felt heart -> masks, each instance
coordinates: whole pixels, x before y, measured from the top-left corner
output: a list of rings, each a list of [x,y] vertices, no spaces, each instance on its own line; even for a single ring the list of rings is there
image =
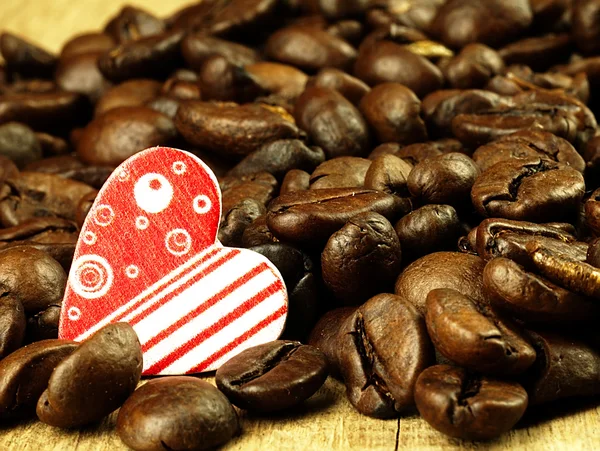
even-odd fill
[[[144,354],[144,375],[186,374],[214,370],[234,355],[249,347],[277,339],[282,332],[287,314],[287,294],[283,280],[277,269],[262,255],[248,250],[223,247],[216,238],[221,214],[221,194],[215,176],[203,162],[192,154],[176,149],[157,147],[136,154],[117,168],[100,191],[81,230],[68,280],[60,315],[59,338],[82,341],[108,323],[123,321],[132,325],[140,340]]]

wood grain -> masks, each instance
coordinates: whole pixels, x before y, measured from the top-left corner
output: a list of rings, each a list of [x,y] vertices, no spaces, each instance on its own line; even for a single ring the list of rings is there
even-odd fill
[[[487,443],[473,443],[450,439],[437,432],[416,416],[404,417],[398,420],[381,421],[359,415],[346,401],[343,384],[330,378],[321,390],[296,411],[283,415],[253,416],[241,411],[242,434],[223,448],[229,450],[263,451],[268,450],[387,450],[476,450],[480,449],[499,450],[600,450],[600,407],[598,401],[582,406],[581,401],[565,403],[543,409],[527,421],[530,425],[518,428],[500,439]],[[0,5],[0,29],[17,33],[57,53],[69,37],[83,31],[100,29],[111,15],[115,13],[125,2],[118,0],[1,0]],[[127,449],[121,442],[114,431],[115,413],[101,424],[84,430],[66,431],[53,428],[36,421],[14,425],[0,425],[0,450],[80,450],[108,451]],[[189,2],[178,0],[148,0],[134,3],[161,16],[167,15]]]

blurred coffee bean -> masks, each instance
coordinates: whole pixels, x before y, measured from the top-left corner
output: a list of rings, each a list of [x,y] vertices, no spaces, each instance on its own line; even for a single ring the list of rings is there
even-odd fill
[[[244,69],[260,87],[272,94],[274,94],[286,99],[296,99],[303,92],[308,80],[308,76],[303,72],[290,65],[268,62],[258,62],[246,65]]]
[[[409,260],[434,252],[438,251],[455,249],[458,239],[463,231],[461,223],[456,211],[451,205],[426,205],[411,212],[398,221],[395,226],[395,230],[400,240],[404,256]]]
[[[337,340],[341,371],[346,387],[346,392],[350,401],[360,413],[377,418],[390,418],[414,409],[414,388],[419,374],[432,363],[434,354],[426,329],[423,318],[413,306],[400,297],[389,294],[380,294],[370,299],[345,321]]]
[[[29,164],[24,168],[27,171],[40,172],[59,175],[59,176],[82,182],[95,188],[100,189],[104,183],[113,172],[114,167],[108,166],[86,165],[75,156],[69,155],[63,155],[42,159]]]
[[[461,48],[472,42],[478,42],[492,46],[500,45],[510,41],[526,30],[532,22],[533,16],[529,1],[525,0],[489,0],[482,2],[475,0],[449,0],[439,9],[435,19],[432,24],[432,31],[441,39],[443,43],[451,47]]]
[[[574,169],[565,165],[536,157],[502,161],[492,166],[480,175],[473,186],[471,197],[474,206],[481,215],[538,222],[549,221],[559,221],[563,219],[573,217],[583,196],[585,189],[585,183],[582,175]]]
[[[376,157],[368,168],[364,180],[364,188],[376,190],[403,197],[409,197],[407,181],[409,175],[414,167],[402,159],[397,157],[392,154],[382,154]]]
[[[325,155],[319,147],[308,147],[301,140],[290,140],[273,141],[265,144],[258,149],[247,156],[229,171],[227,175],[238,176],[248,175],[265,171],[270,173],[280,181],[291,169],[298,169],[311,171],[325,160]]]
[[[247,198],[227,210],[223,212],[217,238],[224,246],[233,247],[243,247],[242,237],[245,230],[254,220],[266,213],[265,206],[252,198]]]
[[[189,143],[203,149],[218,153],[225,156],[245,156],[256,150],[265,143],[281,139],[292,139],[298,137],[299,131],[294,122],[293,118],[280,108],[257,104],[238,105],[230,103],[214,103],[195,101],[187,101],[181,105],[174,120],[178,130]]]
[[[596,238],[595,240],[590,243],[588,251],[587,256],[586,262],[595,267],[600,269],[600,238]]]
[[[396,2],[384,0],[373,3],[378,8],[369,10],[367,14],[367,20],[372,26],[387,25],[394,23],[421,30],[428,30],[431,23],[434,19],[439,8],[444,4],[445,0],[421,0],[417,2],[402,3],[400,8],[396,7]]]
[[[567,59],[572,49],[572,44],[570,35],[566,33],[552,34],[536,37],[525,38],[507,45],[499,50],[499,54],[502,58],[507,66],[514,64],[524,64],[536,71],[542,71],[546,70],[552,66]]]
[[[15,122],[10,122],[0,126],[0,155],[8,158],[14,162],[21,169],[26,165],[31,162],[38,160],[42,157],[42,148],[33,130],[29,127],[23,124]]]
[[[95,115],[96,117],[111,109],[128,106],[141,106],[156,97],[160,92],[161,88],[161,84],[157,81],[145,79],[133,79],[114,86],[106,90],[95,106]]]
[[[229,441],[239,430],[238,418],[235,411],[225,396],[211,384],[198,378],[186,376],[175,376],[151,380],[133,393],[123,405],[119,412],[116,428],[118,435],[125,444],[135,450],[174,449],[192,449],[197,450],[212,449]]]
[[[83,54],[109,51],[116,47],[117,43],[111,35],[100,32],[89,32],[76,35],[70,39],[63,45],[60,56],[60,60],[63,61],[74,56]]]
[[[207,35],[203,32],[191,33],[184,37],[181,46],[182,53],[188,66],[195,70],[199,70],[206,59],[215,55],[220,55],[224,57],[232,64],[242,67],[256,63],[260,61],[260,56],[255,50],[237,43],[231,42]]]
[[[389,194],[370,190],[351,188],[329,189],[298,191],[282,195],[272,201],[269,205],[267,216],[268,227],[279,240],[315,246],[323,245],[333,233],[342,228],[348,220],[359,213],[370,212],[378,213],[393,221],[407,212],[410,208],[408,201]]]
[[[310,189],[341,188],[361,188],[364,184],[366,174],[371,164],[370,160],[364,158],[354,157],[336,157],[321,163],[312,173],[310,179]]]
[[[477,256],[455,252],[436,252],[424,256],[415,261],[405,268],[398,278],[395,285],[395,293],[410,302],[424,315],[426,308],[426,298],[430,291],[439,288],[447,288],[455,290],[469,298],[477,304],[486,304],[485,297],[483,293],[483,270],[486,262]]]
[[[124,6],[114,17],[109,20],[105,27],[104,32],[112,36],[117,42],[123,43],[162,33],[165,29],[164,22],[143,9],[131,6]]]
[[[46,388],[50,377],[56,366],[76,349],[78,344],[74,342],[65,340],[45,340],[24,346],[0,361],[0,418],[5,419],[26,417],[35,415],[35,407],[38,399]]]
[[[62,137],[54,136],[50,134],[42,132],[36,132],[35,134],[38,141],[39,142],[44,156],[48,156],[63,155],[69,152],[70,148],[68,142],[64,139]]]
[[[485,45],[476,43],[472,43],[465,46],[458,55],[450,59],[440,67],[451,87],[457,89],[483,88],[489,80],[503,71],[504,67],[504,62],[502,57],[498,52]]]
[[[586,201],[584,205],[585,211],[585,216],[586,224],[593,232],[596,236],[600,236],[600,189],[596,189]]]
[[[7,356],[21,347],[25,336],[26,326],[26,318],[23,306],[19,300],[9,294],[0,298],[0,362]],[[0,380],[2,375],[0,372]]]
[[[600,51],[600,47],[598,43],[600,36],[600,3],[596,0],[580,0],[572,3],[572,32],[573,38],[579,50],[587,54],[596,54]]]
[[[285,28],[281,28],[268,38],[265,45],[265,53],[271,60],[294,66],[309,73],[313,73],[327,66],[342,69],[349,69],[356,58],[357,52],[349,43],[322,30],[306,27],[292,26]]]
[[[138,106],[127,106],[114,108],[92,120],[86,127],[77,145],[77,154],[85,163],[99,165],[116,166],[134,154],[149,147],[167,145],[173,140],[177,133],[174,124],[168,117],[149,108]]]
[[[45,50],[11,33],[3,32],[0,36],[0,53],[3,57],[7,67],[10,71],[18,74],[26,78],[31,78],[35,77],[44,78],[51,78],[56,64],[56,57]]]
[[[310,174],[305,171],[297,169],[292,169],[286,173],[281,184],[280,191],[281,195],[289,193],[296,191],[308,190],[310,183]]]
[[[109,324],[96,332],[56,366],[48,382],[48,386],[38,400],[36,411],[41,422],[57,427],[70,428],[97,422],[121,406],[126,399],[133,393],[139,381],[142,370],[142,357],[141,346],[134,330],[126,323]]]
[[[354,68],[354,75],[370,86],[388,82],[398,83],[404,85],[411,90],[419,97],[423,97],[429,93],[442,88],[444,82],[444,78],[440,70],[433,64],[425,58],[391,41],[382,40],[369,45],[362,44]]]
[[[370,138],[367,124],[358,110],[344,97],[339,93],[331,89],[316,87],[308,87],[297,100],[294,110],[294,115],[299,127],[306,132],[314,143],[323,149],[328,158],[333,158],[346,155],[353,156],[364,156],[368,151]]]
[[[220,55],[214,55],[206,59],[199,70],[199,77],[197,85],[203,94],[202,96],[203,100],[236,101],[241,103],[250,102],[266,92],[246,70],[231,63],[224,57]],[[196,101],[200,99],[199,92],[195,97]]]
[[[97,192],[90,192],[82,197],[79,202],[77,206],[76,213],[76,218],[75,218],[77,225],[81,228],[83,225],[86,217],[97,196]]]
[[[422,202],[428,204],[447,204],[459,208],[469,204],[471,190],[479,175],[479,169],[472,159],[462,153],[449,153],[422,161],[415,166],[410,173],[407,180],[407,185],[411,194]]]
[[[528,404],[528,394],[519,383],[493,379],[470,373],[462,368],[445,365],[437,365],[426,369],[418,378],[415,389],[415,402],[422,417],[435,429],[456,438],[472,440],[489,440],[509,431],[517,423],[524,413]]]
[[[378,140],[383,143],[388,142],[397,142],[401,144],[409,144],[427,140],[427,131],[424,123],[420,116],[421,104],[419,100],[411,90],[398,83],[383,83],[375,87],[364,95],[360,103],[360,110],[371,127],[375,130]]]
[[[173,70],[180,65],[181,55],[180,46],[184,33],[180,31],[173,31],[145,37],[123,43],[119,46],[99,57],[97,66],[106,78],[114,82],[122,81],[134,78],[153,78],[160,79],[164,78]]]
[[[314,86],[322,88],[332,89],[337,91],[341,94],[353,104],[357,106],[364,95],[369,92],[370,88],[362,81],[338,69],[332,68],[324,68],[318,72],[315,76],[309,79],[307,86],[310,87]]]
[[[331,235],[321,255],[322,276],[326,286],[343,305],[360,305],[370,297],[378,293],[391,291],[393,285],[401,269],[401,244],[390,222],[383,216],[374,212],[367,212],[351,217],[341,229]]]
[[[298,342],[278,340],[247,349],[224,363],[217,371],[215,375],[217,386],[229,399],[237,407],[252,411],[269,412],[288,409],[301,403],[312,395],[323,385],[328,374],[325,356],[316,348]]]
[[[60,61],[56,69],[55,78],[57,85],[64,91],[77,93],[86,95],[94,105],[101,97],[105,90],[109,88],[111,84],[104,78],[98,67],[97,62],[102,52],[93,52],[75,55]]]

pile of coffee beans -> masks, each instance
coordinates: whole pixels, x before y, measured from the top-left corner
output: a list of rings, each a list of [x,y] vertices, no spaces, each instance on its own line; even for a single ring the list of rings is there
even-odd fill
[[[57,56],[8,32],[0,37],[0,231],[0,419],[36,415],[50,425],[67,428],[94,423],[120,407],[116,432],[133,449],[205,449],[224,443],[240,431],[236,408],[265,413],[293,408],[316,392],[330,373],[345,383],[348,401],[362,414],[384,419],[418,412],[436,430],[458,438],[486,440],[505,433],[536,407],[572,397],[588,398],[600,394],[600,339],[594,327],[600,319],[600,129],[594,114],[600,111],[600,0],[203,0],[162,19],[136,7],[123,7],[100,31],[74,36]],[[217,175],[223,195],[223,212],[218,238],[226,246],[249,248],[266,256],[280,269],[289,293],[289,317],[281,340],[244,351],[216,371],[216,387],[193,376],[155,378],[136,390],[143,362],[135,332],[126,324],[109,325],[81,344],[56,339],[58,319],[68,271],[81,225],[100,188],[117,164],[151,145],[181,147],[201,157]]]

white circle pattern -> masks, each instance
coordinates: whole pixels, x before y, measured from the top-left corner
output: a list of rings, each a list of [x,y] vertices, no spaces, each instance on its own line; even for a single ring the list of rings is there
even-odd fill
[[[114,211],[110,205],[102,204],[97,206],[94,215],[94,222],[98,225],[104,227],[110,225],[113,220],[115,216]]]
[[[143,210],[153,214],[161,212],[168,207],[173,197],[173,188],[170,183],[163,175],[156,173],[148,173],[139,178],[135,184],[134,189],[134,197],[137,205]]]
[[[127,277],[131,278],[135,278],[138,277],[139,273],[139,268],[135,265],[128,265],[125,270]]]
[[[212,204],[208,196],[204,195],[199,195],[194,198],[193,203],[193,208],[196,213],[200,214],[204,214],[210,211]]]
[[[136,228],[140,230],[144,230],[148,228],[149,224],[149,221],[147,217],[143,216],[140,216],[136,218]]]
[[[181,161],[176,161],[178,162],[173,163],[172,168],[173,172],[177,175],[181,175],[185,173],[186,171],[186,167],[185,163]]]
[[[112,285],[114,277],[112,268],[106,259],[97,255],[84,255],[73,261],[73,276],[70,280],[71,286],[74,292],[85,299],[95,299],[104,296],[108,291]]]
[[[85,244],[92,245],[96,243],[97,237],[95,233],[90,231],[86,231],[83,235],[83,241]]]
[[[169,232],[168,232],[165,238],[165,244],[168,251],[175,256],[179,256],[187,254],[191,248],[192,240],[190,234],[184,229],[175,229]]]
[[[75,321],[79,320],[81,316],[81,312],[79,308],[75,307],[70,307],[68,311],[68,318],[73,321]]]

